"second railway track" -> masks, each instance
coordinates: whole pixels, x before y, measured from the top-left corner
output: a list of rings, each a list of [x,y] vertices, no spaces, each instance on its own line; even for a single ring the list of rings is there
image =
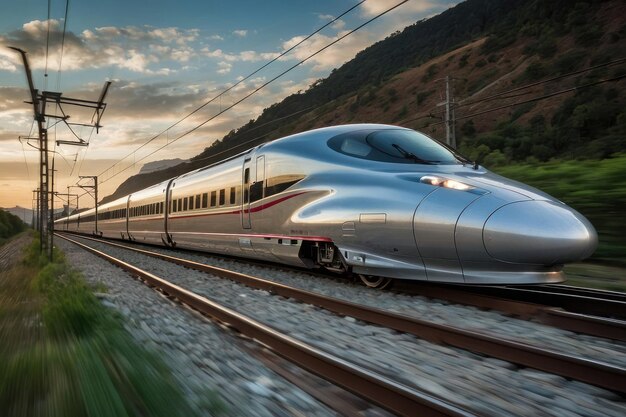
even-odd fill
[[[576,379],[618,392],[625,393],[626,375],[624,368],[548,350],[487,335],[447,326],[427,322],[398,314],[375,309],[301,290],[277,283],[214,267],[158,253],[143,250],[131,249],[148,256],[158,257],[191,268],[200,270],[238,281],[250,286],[323,307],[333,312],[412,334],[429,341],[457,347],[525,366],[542,370],[569,378]],[[120,245],[105,242],[110,245],[120,247]]]

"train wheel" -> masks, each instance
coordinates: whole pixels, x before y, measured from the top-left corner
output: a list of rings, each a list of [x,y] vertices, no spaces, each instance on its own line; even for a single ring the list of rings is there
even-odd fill
[[[371,288],[382,289],[389,288],[393,282],[393,278],[387,278],[375,276],[358,274],[361,280],[367,287]]]

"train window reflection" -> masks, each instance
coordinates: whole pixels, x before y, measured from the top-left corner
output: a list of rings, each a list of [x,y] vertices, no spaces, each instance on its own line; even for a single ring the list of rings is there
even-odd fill
[[[363,130],[341,134],[331,138],[328,142],[329,147],[343,154],[362,159],[384,162],[412,164],[416,163],[425,164],[458,164],[462,158],[435,140],[419,132],[408,129],[382,129],[380,130]]]

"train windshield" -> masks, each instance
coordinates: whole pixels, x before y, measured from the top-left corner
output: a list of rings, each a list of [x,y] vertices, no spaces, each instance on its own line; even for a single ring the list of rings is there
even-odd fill
[[[401,163],[438,164],[456,164],[460,163],[460,157],[436,141],[421,133],[407,129],[386,129],[384,130],[366,130],[341,134],[330,139],[328,145],[336,151],[359,158],[373,160],[382,162]]]

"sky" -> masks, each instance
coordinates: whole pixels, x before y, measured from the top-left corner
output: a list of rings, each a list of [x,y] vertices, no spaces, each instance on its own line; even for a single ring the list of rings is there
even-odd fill
[[[70,1],[66,16],[66,0],[0,0],[0,207],[32,207],[32,191],[39,186],[39,162],[38,141],[27,138],[37,136],[29,92],[21,56],[7,47],[19,47],[27,52],[35,86],[40,91],[60,92],[66,97],[96,101],[105,82],[112,81],[99,131],[87,126],[73,126],[71,131],[60,119],[47,118],[51,166],[54,157],[55,189],[62,193],[79,182],[79,176],[99,175],[99,196],[105,196],[113,192],[122,181],[138,172],[144,163],[173,158],[189,159],[228,133],[260,115],[263,109],[291,94],[306,90],[315,80],[323,78],[368,46],[417,21],[437,14],[459,2],[451,0],[411,0],[304,63],[221,115],[215,115],[312,53],[401,0],[368,0],[286,55],[187,118],[190,113],[356,4],[359,0],[274,1],[153,0],[149,2],[128,0]],[[90,124],[93,110],[64,105],[60,108],[49,104],[47,114],[70,115],[69,122]],[[76,141],[79,136],[89,146],[55,145],[57,140]],[[94,201],[87,194],[80,199],[81,207],[92,206]],[[182,134],[213,118],[191,134]],[[73,188],[69,192],[83,194],[79,188]],[[89,185],[88,179],[79,183]]]

